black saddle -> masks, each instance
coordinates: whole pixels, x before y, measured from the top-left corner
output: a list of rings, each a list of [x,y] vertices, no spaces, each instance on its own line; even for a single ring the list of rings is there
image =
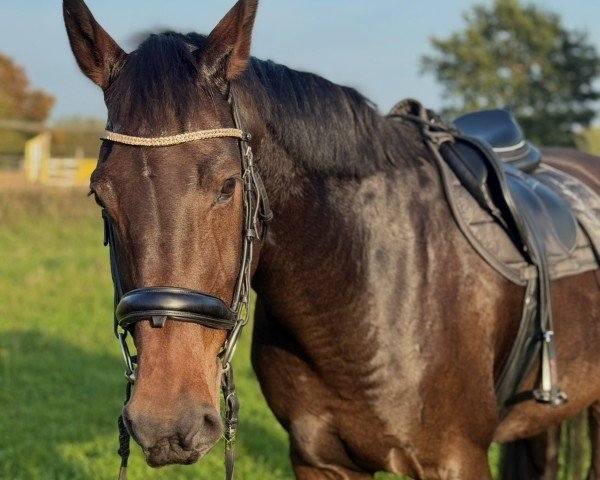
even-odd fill
[[[577,222],[569,205],[556,193],[548,187],[509,163],[500,161],[496,155],[490,152],[487,162],[483,154],[490,147],[481,142],[473,143],[473,139],[459,137],[453,148],[443,149],[444,157],[463,185],[479,203],[482,207],[504,222],[505,228],[511,233],[516,228],[512,225],[514,214],[509,210],[513,208],[523,217],[528,219],[530,234],[535,235],[543,249],[544,256],[553,257],[561,257],[569,254],[575,249],[577,240]],[[505,195],[502,189],[503,182],[510,195],[509,199],[514,205],[510,207],[506,204]],[[493,171],[493,162],[498,166],[502,174]],[[515,239],[516,244],[523,240]]]
[[[420,126],[426,143],[438,161],[442,172],[448,166],[460,183],[476,201],[504,230],[524,260],[536,272],[527,282],[521,325],[511,353],[496,382],[496,393],[503,415],[511,404],[528,399],[535,399],[540,402],[555,405],[563,404],[567,396],[557,387],[556,362],[550,294],[550,258],[555,255],[564,256],[575,250],[578,236],[577,221],[569,205],[555,192],[524,172],[533,170],[540,164],[541,156],[538,150],[523,139],[522,132],[515,118],[506,110],[491,110],[464,115],[450,125],[432,111],[427,110],[414,100],[404,100],[393,109],[390,116],[411,120]],[[540,387],[530,392],[518,392],[522,382],[541,350]],[[447,178],[444,179],[451,206],[452,200]]]
[[[541,153],[535,146],[525,140],[521,129],[516,119],[509,111],[502,109],[491,109],[462,115],[453,121],[454,125],[466,135],[480,139],[488,143],[502,160],[525,172],[533,172],[541,162]]]

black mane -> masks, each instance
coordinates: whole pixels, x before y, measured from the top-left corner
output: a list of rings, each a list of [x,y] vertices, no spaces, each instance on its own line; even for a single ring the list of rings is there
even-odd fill
[[[296,71],[285,66],[252,58],[249,68],[236,83],[255,111],[246,115],[257,115],[266,123],[270,133],[294,160],[307,170],[317,173],[361,177],[379,170],[394,168],[402,158],[407,156],[406,138],[412,137],[406,129],[411,127],[380,115],[374,104],[352,88],[339,86],[315,74]],[[129,57],[123,70],[109,89],[107,98],[113,103],[118,119],[120,111],[127,114],[120,118],[135,118],[138,135],[157,135],[156,128],[167,124],[166,119],[170,119],[181,131],[164,131],[159,134],[181,133],[186,127],[185,120],[197,115],[200,71],[197,58],[190,45],[202,51],[206,44],[206,37],[198,34],[186,35],[169,32],[148,37]],[[210,100],[214,93],[200,87],[200,94]],[[128,126],[120,126],[120,131]]]
[[[406,157],[406,143],[402,144],[412,126],[389,119],[380,114],[375,105],[354,89],[337,85],[315,74],[300,72],[270,61],[263,61],[252,58],[250,71],[242,79],[243,88],[250,91],[249,95],[257,97],[253,103],[272,134],[288,154],[308,170],[317,173],[362,177],[376,171],[396,168],[401,158]]]

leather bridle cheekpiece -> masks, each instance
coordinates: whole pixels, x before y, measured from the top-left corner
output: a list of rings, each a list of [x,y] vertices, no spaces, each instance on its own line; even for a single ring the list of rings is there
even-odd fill
[[[240,118],[234,98],[230,92],[229,101],[232,108],[236,128],[224,128],[186,133],[168,137],[151,138],[130,136],[108,131],[102,139],[128,145],[148,147],[165,147],[193,141],[215,138],[238,138],[240,148],[244,191],[244,218],[241,266],[234,292],[232,306],[228,306],[220,299],[202,292],[170,286],[150,287],[124,292],[119,273],[115,247],[115,227],[106,210],[102,211],[105,228],[104,244],[109,246],[111,270],[114,287],[114,332],[120,344],[126,367],[125,375],[127,379],[126,404],[136,379],[137,356],[131,356],[127,343],[127,337],[138,321],[149,320],[154,328],[162,328],[167,320],[194,323],[210,328],[228,330],[228,336],[220,354],[223,370],[221,385],[225,404],[225,432],[226,476],[227,480],[233,479],[234,450],[239,404],[233,380],[231,361],[242,330],[248,321],[254,246],[256,241],[263,243],[273,216],[262,180],[257,170],[249,143],[251,136],[240,128]],[[119,421],[121,468],[118,480],[126,480],[130,438],[121,414]]]

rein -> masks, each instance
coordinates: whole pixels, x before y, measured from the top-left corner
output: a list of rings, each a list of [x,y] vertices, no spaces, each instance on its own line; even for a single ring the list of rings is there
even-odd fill
[[[253,153],[249,143],[251,136],[239,128],[241,122],[233,96],[230,94],[229,101],[231,105],[236,128],[223,128],[186,133],[172,136],[151,138],[130,136],[108,131],[102,139],[131,146],[154,147],[166,147],[199,140],[219,138],[235,138],[239,142],[244,190],[244,218],[242,255],[240,270],[234,292],[232,305],[228,306],[220,299],[207,294],[186,289],[166,286],[150,287],[124,292],[119,272],[116,251],[114,223],[106,210],[102,211],[105,230],[104,245],[109,246],[111,273],[114,286],[114,333],[119,342],[125,363],[125,376],[127,380],[125,405],[128,401],[136,379],[137,357],[130,354],[127,338],[138,321],[149,320],[154,328],[162,328],[167,320],[194,323],[210,328],[228,330],[228,337],[219,354],[223,368],[221,386],[225,406],[224,425],[226,480],[232,480],[234,475],[235,445],[238,419],[239,403],[234,383],[231,361],[243,328],[248,322],[252,267],[255,242],[263,243],[273,216],[262,180],[256,168]],[[118,420],[120,468],[119,480],[126,480],[129,454],[130,436],[121,413]]]

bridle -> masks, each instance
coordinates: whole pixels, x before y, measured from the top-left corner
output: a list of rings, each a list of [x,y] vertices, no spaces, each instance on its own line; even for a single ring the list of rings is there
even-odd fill
[[[224,128],[186,133],[174,136],[153,138],[129,136],[109,131],[102,139],[127,145],[147,147],[165,147],[193,141],[215,138],[237,138],[240,148],[244,197],[244,217],[241,265],[234,292],[232,306],[228,306],[220,299],[202,292],[170,286],[149,287],[125,292],[122,286],[116,255],[115,232],[114,224],[106,210],[102,209],[105,231],[104,244],[109,246],[111,271],[114,288],[114,333],[119,341],[125,364],[125,376],[127,380],[125,405],[129,400],[136,378],[137,356],[131,355],[126,339],[138,321],[149,320],[154,328],[162,328],[167,320],[194,323],[209,328],[227,330],[228,336],[219,355],[223,366],[221,385],[225,406],[224,424],[226,479],[232,480],[234,471],[235,445],[239,405],[234,383],[231,362],[242,330],[248,321],[252,270],[255,242],[263,243],[273,216],[262,180],[256,167],[250,144],[251,136],[240,128],[241,123],[234,97],[230,92],[229,99],[236,128]],[[121,458],[119,480],[126,480],[129,454],[130,437],[121,414],[118,421],[120,446],[118,452]]]

